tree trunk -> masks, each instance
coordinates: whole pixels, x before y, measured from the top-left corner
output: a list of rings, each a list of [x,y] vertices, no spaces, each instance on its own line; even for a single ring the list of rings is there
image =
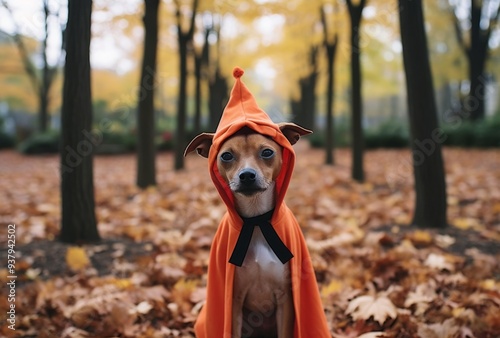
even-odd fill
[[[198,135],[201,131],[201,103],[202,97],[201,98],[202,65],[202,59],[200,55],[195,55],[195,108],[194,119],[193,134]]]
[[[176,139],[174,153],[174,170],[180,170],[184,168],[184,150],[187,145],[186,134],[186,119],[187,89],[187,68],[188,48],[193,38],[195,26],[195,19],[199,0],[193,0],[190,21],[187,33],[182,30],[180,2],[174,1],[177,7],[176,14],[178,34],[179,69],[179,88],[177,112]]]
[[[196,135],[201,132],[201,112],[202,100],[201,85],[203,80],[206,79],[205,72],[209,59],[209,50],[210,46],[208,41],[211,29],[206,27],[205,26],[205,30],[203,46],[200,54],[199,55],[195,53],[195,106],[194,127],[193,134]]]
[[[156,85],[156,65],[157,51],[158,29],[158,16],[159,0],[145,0],[145,13],[143,19],[145,30],[144,47],[142,67],[138,99],[137,131],[138,135],[137,151],[138,155],[137,164],[137,184],[140,188],[144,188],[156,185],[156,178],[155,157],[156,153],[155,144],[155,121],[154,98],[154,92]]]
[[[219,122],[221,116],[228,99],[228,87],[226,79],[220,74],[220,70],[218,66],[217,67],[214,76],[209,82],[209,129],[211,132],[215,132]]]
[[[39,131],[43,133],[47,131],[48,127],[48,108],[49,102],[48,91],[47,93],[48,88],[42,85],[39,90],[38,94],[39,126]]]
[[[91,90],[89,53],[91,32],[91,22],[92,0],[69,0],[68,5],[67,40],[66,64],[64,70],[64,77],[61,132],[62,137],[61,164],[61,185],[62,223],[60,239],[65,242],[75,243],[90,242],[99,240],[95,214],[93,179],[93,154],[94,140],[88,137],[92,126]]]
[[[184,160],[183,149],[187,146],[186,141],[186,114],[187,86],[187,47],[188,41],[180,37],[179,40],[179,83],[178,106],[177,114],[176,133],[175,161],[174,168],[176,170],[184,169]]]
[[[326,152],[326,164],[333,165],[335,162],[334,151],[335,147],[334,140],[334,131],[335,129],[333,108],[334,98],[334,68],[336,52],[337,42],[337,35],[333,43],[325,43],[325,47],[327,52],[328,64],[327,94],[326,124],[326,136],[325,140]]]
[[[335,129],[333,108],[334,96],[334,68],[337,44],[338,40],[338,36],[335,32],[333,42],[329,42],[328,35],[328,31],[326,15],[324,7],[322,5],[320,13],[323,29],[323,44],[325,48],[327,56],[328,71],[327,86],[326,128],[325,143],[326,158],[325,159],[326,164],[331,165],[335,164],[334,150],[335,146],[334,141],[334,131]]]
[[[48,117],[49,93],[49,89],[52,83],[51,74],[51,70],[48,64],[47,54],[48,46],[48,25],[49,13],[48,2],[49,1],[45,0],[43,5],[44,11],[44,37],[42,45],[42,57],[43,61],[42,78],[40,82],[39,95],[39,128],[41,132],[47,131],[48,127]]]
[[[361,92],[362,84],[360,58],[360,35],[361,31],[360,28],[362,16],[362,12],[365,6],[366,0],[361,0],[358,5],[353,5],[351,0],[347,0],[350,17],[351,29],[351,34],[350,38],[351,44],[351,98],[352,120],[351,126],[352,130],[352,178],[359,182],[364,182],[363,155],[364,149],[363,128],[362,124],[363,120],[363,113]]]
[[[302,99],[301,99],[303,119],[302,126],[313,131],[315,128],[316,104],[316,95],[317,73],[315,68],[312,72],[301,81],[301,89]]]
[[[293,121],[298,124],[308,129],[314,130],[316,113],[316,96],[315,96],[318,72],[317,74],[317,54],[319,49],[318,46],[311,46],[309,53],[309,65],[311,70],[309,74],[299,79],[300,97],[299,99],[300,105],[299,109],[293,115]]]
[[[414,215],[412,223],[420,227],[431,227],[438,228],[447,226],[446,207],[446,190],[442,156],[441,151],[441,144],[444,140],[443,132],[438,126],[437,113],[425,31],[422,4],[422,0],[399,0],[400,12],[400,25],[404,67],[405,71],[411,136],[413,140],[412,145],[412,152],[415,182],[416,200]]]
[[[492,31],[496,27],[500,13],[500,3],[496,2],[492,7],[492,2],[470,0],[470,35],[469,43],[467,43],[458,18],[455,15],[455,30],[459,45],[465,53],[468,61],[469,93],[464,99],[462,104],[465,117],[473,121],[482,120],[485,116],[485,97],[486,93],[485,72],[485,66],[489,56],[489,42]],[[496,11],[492,9],[496,6]]]
[[[484,75],[484,71],[487,55],[488,48],[489,34],[485,34],[481,27],[482,6],[475,4],[475,1],[471,1],[471,26],[470,33],[471,37],[470,46],[467,51],[467,55],[469,68],[469,75],[470,87],[469,94],[463,103],[468,118],[473,121],[483,119],[485,115],[485,101],[484,101],[486,92]]]

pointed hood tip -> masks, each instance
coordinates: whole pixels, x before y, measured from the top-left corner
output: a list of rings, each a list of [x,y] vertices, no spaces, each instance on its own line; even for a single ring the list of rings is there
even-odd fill
[[[233,76],[235,79],[239,79],[240,78],[244,75],[244,70],[241,68],[236,66],[235,68],[234,66],[233,72]]]
[[[239,128],[247,126],[259,133],[259,127],[256,125],[264,125],[271,126],[276,129],[277,128],[272,121],[267,113],[261,108],[259,106],[255,98],[241,78],[245,72],[241,67],[236,66],[233,69],[234,84],[227,104],[223,112],[216,131],[216,139],[225,139],[230,136],[231,133],[226,133],[230,128],[233,134],[236,131],[234,127],[239,126]]]

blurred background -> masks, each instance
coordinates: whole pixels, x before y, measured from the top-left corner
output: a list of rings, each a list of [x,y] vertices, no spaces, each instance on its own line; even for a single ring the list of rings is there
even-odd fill
[[[351,141],[350,116],[351,87],[350,82],[351,28],[348,7],[345,1],[202,0],[196,3],[190,0],[160,1],[159,9],[157,76],[155,80],[155,141],[160,149],[172,149],[174,139],[179,93],[179,31],[187,37],[186,140],[201,131],[214,130],[233,82],[231,72],[236,65],[245,69],[245,81],[263,109],[275,120],[292,120],[320,132],[325,125],[327,99],[328,57],[325,45],[336,42],[333,112],[335,119],[335,144],[346,147]],[[500,74],[500,32],[497,21],[500,1],[425,0],[424,15],[439,123],[447,132],[446,144],[462,146],[498,146],[498,78]],[[67,2],[62,0],[20,1],[2,0],[0,9],[0,148],[15,147],[25,153],[58,152],[64,62],[65,58],[64,33],[67,20]],[[144,1],[132,0],[117,2],[95,0],[93,4],[91,49],[93,121],[95,129],[106,122],[104,140],[97,151],[103,153],[133,152],[136,145],[136,117],[144,40]],[[397,1],[370,0],[363,6],[359,50],[361,64],[364,138],[366,147],[407,147],[408,141],[407,106]],[[471,62],[478,65],[485,105],[479,115],[464,114],[471,89]],[[310,139],[314,146],[324,146],[324,133],[318,132]],[[487,41],[473,42],[476,35]],[[193,18],[192,37],[188,36]],[[473,14],[479,10],[480,18]]]
[[[337,337],[376,337],[383,331],[386,337],[500,337],[500,266],[500,109],[498,79],[500,75],[500,0],[93,0],[0,0],[0,223],[9,224],[8,231],[0,232],[0,243],[5,243],[10,258],[0,268],[3,289],[12,275],[18,276],[17,300],[0,296],[0,313],[9,314],[10,326],[0,326],[0,337],[194,337],[193,325],[204,302],[207,266],[214,233],[226,210],[206,171],[206,160],[198,156],[183,157],[187,142],[200,132],[214,132],[234,82],[232,71],[236,65],[246,70],[243,79],[261,106],[275,122],[292,121],[315,131],[296,145],[297,158],[294,177],[287,194],[287,202],[304,231],[331,331]]]

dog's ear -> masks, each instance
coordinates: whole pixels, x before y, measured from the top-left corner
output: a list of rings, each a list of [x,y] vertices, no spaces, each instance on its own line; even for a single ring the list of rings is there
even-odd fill
[[[283,122],[278,124],[279,127],[282,132],[292,145],[294,145],[301,138],[299,137],[305,135],[313,133],[312,132],[312,131],[304,128],[300,126],[293,123],[285,122]]]
[[[195,150],[196,150],[199,155],[208,158],[209,150],[212,144],[213,139],[214,135],[213,133],[202,133],[195,137],[189,144],[186,149],[183,156],[187,156],[187,154]]]

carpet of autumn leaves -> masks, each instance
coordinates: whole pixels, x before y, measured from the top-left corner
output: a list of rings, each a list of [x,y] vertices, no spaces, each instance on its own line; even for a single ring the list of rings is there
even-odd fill
[[[324,152],[308,149],[306,142],[298,145],[296,167],[286,201],[297,217],[307,239],[327,317],[333,337],[500,337],[500,151],[494,150],[444,149],[446,167],[450,226],[440,232],[409,227],[414,200],[412,172],[409,152],[400,150],[375,150],[365,154],[366,184],[357,184],[350,179],[350,151],[341,149],[336,152],[337,166],[323,166]],[[78,247],[56,242],[60,217],[58,156],[25,157],[13,152],[0,152],[0,243],[7,243],[6,225],[16,223],[16,331],[9,330],[5,321],[8,305],[6,291],[6,255],[2,254],[0,272],[2,295],[0,299],[1,336],[32,337],[194,337],[192,327],[204,300],[207,262],[212,236],[225,209],[210,181],[205,160],[196,156],[187,157],[186,170],[177,173],[172,170],[172,155],[159,153],[157,164],[158,187],[141,191],[134,186],[135,156],[96,157],[94,162],[96,209],[102,243]]]

